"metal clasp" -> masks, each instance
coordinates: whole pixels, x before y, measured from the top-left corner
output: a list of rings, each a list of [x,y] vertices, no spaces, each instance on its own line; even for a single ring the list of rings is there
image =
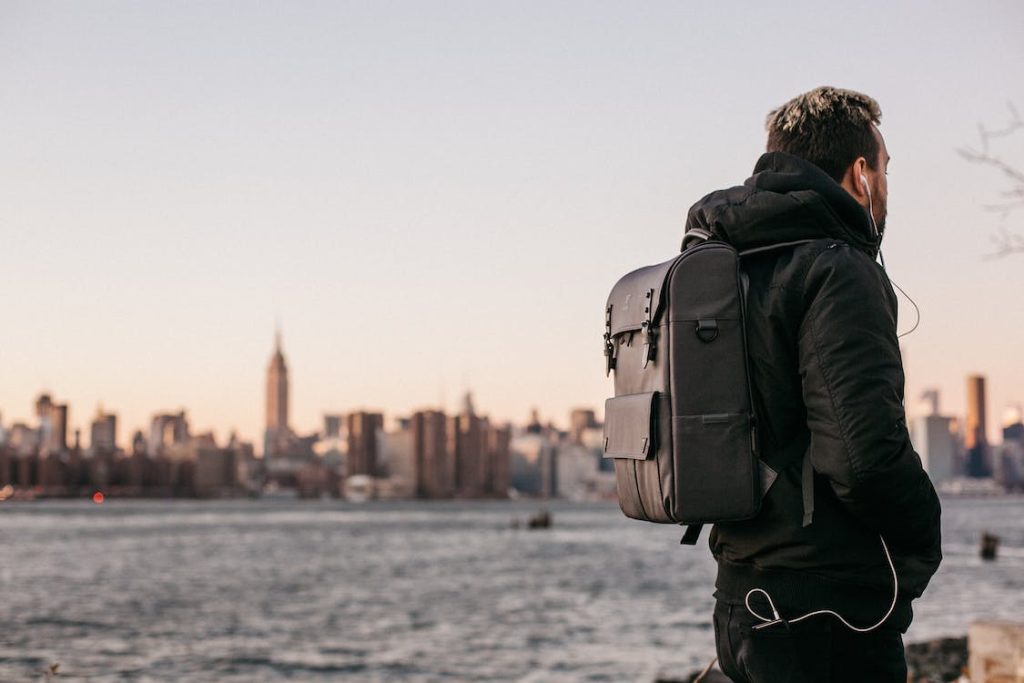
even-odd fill
[[[606,311],[604,341],[604,353],[606,361],[606,376],[610,375],[610,372],[616,367],[615,346],[611,333],[611,325],[612,305],[607,305]]]
[[[654,360],[656,356],[656,331],[653,326],[653,296],[654,290],[650,289],[645,294],[646,301],[645,310],[646,318],[642,324],[642,332],[644,340],[643,353],[643,368],[647,368],[649,362]]]

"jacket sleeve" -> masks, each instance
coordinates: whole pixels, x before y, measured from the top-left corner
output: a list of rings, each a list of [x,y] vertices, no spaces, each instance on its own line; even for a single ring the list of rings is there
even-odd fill
[[[864,253],[842,243],[833,243],[815,257],[807,272],[804,287],[805,314],[799,330],[799,359],[803,394],[811,437],[811,460],[815,471],[826,477],[839,500],[854,517],[885,538],[894,554],[902,554],[902,562],[920,563],[925,577],[932,575],[940,559],[940,504],[909,437],[903,404],[904,377],[896,329],[896,297],[882,269]],[[923,591],[923,584],[914,593]]]

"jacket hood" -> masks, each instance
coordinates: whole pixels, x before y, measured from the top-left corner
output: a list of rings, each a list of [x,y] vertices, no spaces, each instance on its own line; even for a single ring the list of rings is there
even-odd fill
[[[697,228],[741,250],[796,240],[826,238],[839,239],[867,253],[872,259],[876,258],[880,240],[875,238],[868,213],[853,197],[826,173],[810,162],[782,151],[763,154],[756,164],[752,175],[743,185],[710,193],[690,208],[686,223],[685,234]]]

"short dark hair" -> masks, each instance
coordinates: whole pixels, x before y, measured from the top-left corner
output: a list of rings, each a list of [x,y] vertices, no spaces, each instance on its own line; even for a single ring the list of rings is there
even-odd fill
[[[876,169],[880,147],[872,126],[880,122],[881,112],[878,103],[873,98],[855,91],[823,86],[798,96],[768,114],[766,124],[768,133],[767,152],[785,152],[802,158],[818,166],[839,183],[847,168],[859,157],[863,156],[870,168]]]

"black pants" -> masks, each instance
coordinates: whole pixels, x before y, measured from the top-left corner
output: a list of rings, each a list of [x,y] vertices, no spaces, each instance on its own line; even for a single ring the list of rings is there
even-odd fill
[[[715,604],[714,623],[719,665],[724,673],[736,683],[907,683],[907,672],[902,637],[899,631],[882,629],[868,633],[853,632],[831,616],[817,616],[789,626],[779,624],[756,631],[751,628],[760,622],[751,615],[743,605],[733,605],[720,600]]]

